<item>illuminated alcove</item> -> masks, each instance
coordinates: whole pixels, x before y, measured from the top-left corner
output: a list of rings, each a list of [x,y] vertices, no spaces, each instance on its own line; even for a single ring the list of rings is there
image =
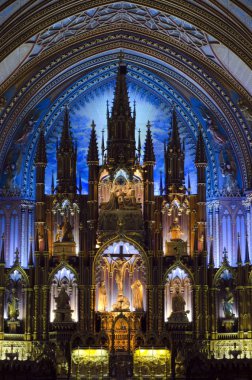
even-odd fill
[[[51,281],[50,288],[50,322],[54,322],[55,318],[56,303],[55,298],[57,298],[62,287],[64,287],[66,292],[70,298],[69,303],[70,307],[72,311],[71,316],[73,321],[76,322],[78,321],[78,286],[76,276],[69,268],[63,267],[57,271],[54,275]]]
[[[176,267],[171,270],[167,275],[166,279],[164,297],[164,316],[166,323],[172,312],[172,299],[175,295],[177,291],[181,294],[184,299],[185,303],[185,312],[187,312],[187,316],[190,323],[193,319],[192,295],[192,281],[190,277],[186,271],[180,267]]]
[[[142,311],[146,310],[146,283],[147,277],[146,266],[142,255],[136,247],[129,242],[121,241],[117,241],[105,248],[96,262],[95,274],[96,286],[96,310],[101,312],[112,311],[116,311],[120,310],[120,302],[118,306],[118,295],[122,292],[123,296],[127,298],[125,305],[130,311]],[[104,294],[106,290],[106,307],[103,303],[101,306],[100,295],[101,286],[104,286]],[[142,308],[136,310],[134,298],[135,292],[139,292],[136,297],[140,297],[139,303],[142,303]],[[119,289],[121,285],[123,289]],[[123,309],[124,304],[121,305]]]

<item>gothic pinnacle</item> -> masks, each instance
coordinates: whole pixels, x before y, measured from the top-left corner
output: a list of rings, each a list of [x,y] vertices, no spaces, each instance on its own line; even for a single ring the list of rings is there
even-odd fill
[[[149,121],[148,121],[147,125],[147,129],[145,143],[144,153],[144,157],[143,161],[146,162],[156,163],[155,162],[155,157],[153,143],[151,131],[151,125]]]
[[[38,165],[40,164],[45,165],[47,164],[46,149],[46,147],[44,133],[43,129],[41,129],[39,136],[37,145],[37,149],[35,159],[35,164]]]
[[[95,125],[94,121],[92,121],[91,128],[91,133],[90,138],[89,145],[88,149],[87,162],[97,162],[99,161],[98,150],[97,139]]]
[[[211,237],[210,250],[209,265],[210,267],[214,268],[214,261],[213,246],[213,237]]]
[[[33,253],[32,242],[32,238],[30,238],[30,246],[29,255],[28,266],[32,266],[34,265],[33,260]]]
[[[248,240],[248,236],[246,233],[246,238],[245,253],[245,264],[248,264],[249,266],[250,262],[249,251]]]
[[[237,265],[242,265],[241,249],[240,248],[240,234],[238,234],[238,238],[237,253]]]
[[[62,131],[60,142],[60,149],[64,149],[69,150],[69,148],[73,148],[73,144],[72,137],[70,131],[70,122],[69,109],[67,105],[65,105],[64,121]]]
[[[197,144],[196,148],[196,152],[195,163],[196,167],[199,166],[206,166],[207,164],[207,159],[205,150],[205,146],[203,137],[202,133],[202,129],[200,128],[198,136]]]

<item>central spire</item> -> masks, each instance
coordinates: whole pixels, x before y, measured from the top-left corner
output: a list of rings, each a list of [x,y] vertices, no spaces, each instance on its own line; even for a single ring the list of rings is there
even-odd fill
[[[126,65],[120,56],[118,72],[117,73],[113,104],[111,112],[107,114],[108,132],[107,148],[108,154],[108,163],[111,165],[123,164],[127,166],[135,163],[136,154],[135,143],[135,111],[132,116],[129,100],[126,78],[127,70]]]
[[[181,144],[179,131],[178,124],[175,107],[174,106],[172,110],[171,127],[171,134],[169,142],[167,145],[165,143],[165,150],[164,154],[165,162],[165,170],[166,180],[165,187],[166,193],[179,193],[184,192],[184,149],[182,149]]]

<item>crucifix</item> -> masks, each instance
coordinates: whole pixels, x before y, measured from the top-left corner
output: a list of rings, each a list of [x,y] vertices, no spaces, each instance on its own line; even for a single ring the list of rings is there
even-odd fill
[[[127,264],[135,254],[128,253],[124,253],[123,250],[123,245],[120,245],[119,252],[119,254],[105,254],[104,256],[110,257],[110,258],[114,263],[114,268],[116,272],[115,276],[115,280],[118,288],[118,296],[123,296],[123,282],[125,270]]]

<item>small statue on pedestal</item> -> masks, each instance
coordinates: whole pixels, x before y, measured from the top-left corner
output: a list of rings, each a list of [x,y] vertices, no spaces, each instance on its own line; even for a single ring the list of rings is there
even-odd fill
[[[225,295],[223,301],[223,307],[224,317],[225,317],[222,322],[222,326],[224,327],[225,331],[225,332],[229,332],[233,331],[235,320],[235,315],[233,312],[234,297],[232,292],[229,287],[226,287],[225,290]]]
[[[179,291],[179,289],[176,289],[176,292],[172,299],[172,312],[169,318],[168,319],[169,322],[176,323],[188,323],[189,321],[187,315],[189,312],[190,311],[185,311],[185,307],[186,303],[182,295]]]
[[[104,281],[101,281],[98,290],[98,311],[99,311],[103,312],[107,310],[106,309],[108,305],[107,294],[105,283]]]
[[[235,314],[234,316],[233,310],[234,298],[233,294],[228,286],[227,288],[226,286],[225,291],[226,293],[223,300],[223,310],[225,318],[230,319],[234,318]]]
[[[60,291],[57,298],[56,296],[55,298],[56,306],[56,310],[54,310],[55,314],[55,317],[54,322],[72,322],[72,318],[71,315],[73,311],[71,310],[70,303],[70,298],[66,291],[64,286],[62,286]]]
[[[136,311],[142,311],[143,309],[143,286],[140,280],[136,280],[131,286],[133,298],[133,307],[134,307]]]
[[[8,320],[12,322],[15,322],[17,319],[19,315],[19,300],[16,296],[16,291],[13,287],[11,295],[8,302]]]
[[[18,320],[19,314],[19,300],[16,296],[16,290],[17,289],[13,288],[11,294],[11,295],[9,298],[7,307],[8,307],[7,311],[8,315],[8,319],[7,323],[10,333],[16,333],[17,327],[21,326],[20,325],[20,321]]]

